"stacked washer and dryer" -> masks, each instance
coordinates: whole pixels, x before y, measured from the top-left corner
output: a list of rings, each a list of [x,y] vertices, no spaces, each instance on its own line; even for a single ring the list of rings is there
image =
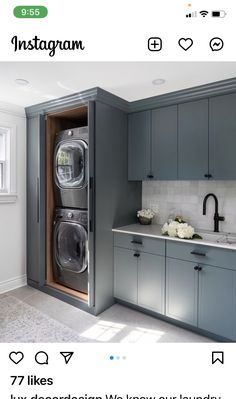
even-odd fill
[[[57,134],[55,138],[54,155],[54,184],[55,202],[56,206],[55,210],[54,227],[54,253],[53,272],[55,281],[67,287],[84,293],[88,293],[88,136],[88,127],[82,127],[62,131]]]

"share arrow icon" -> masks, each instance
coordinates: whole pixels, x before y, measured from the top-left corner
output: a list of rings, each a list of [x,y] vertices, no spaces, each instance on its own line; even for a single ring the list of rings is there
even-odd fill
[[[68,363],[73,355],[75,353],[73,352],[60,352],[60,353],[64,358],[66,364],[68,364]]]

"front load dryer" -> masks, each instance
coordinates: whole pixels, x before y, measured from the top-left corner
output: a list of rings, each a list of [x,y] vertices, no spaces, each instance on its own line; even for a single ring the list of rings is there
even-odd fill
[[[54,153],[54,187],[56,207],[87,209],[88,205],[87,187],[88,183],[88,127],[80,127],[82,128],[77,128],[65,130],[58,133],[55,138]]]
[[[72,209],[61,209],[57,208],[55,211],[54,230],[54,253],[53,272],[55,281],[65,286],[84,293],[88,293],[88,235],[87,231],[88,219],[87,211],[76,210]]]

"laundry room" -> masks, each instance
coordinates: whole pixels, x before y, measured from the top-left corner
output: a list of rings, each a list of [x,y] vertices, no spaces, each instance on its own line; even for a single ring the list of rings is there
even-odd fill
[[[216,63],[213,70],[211,62],[191,63],[106,62],[100,63],[7,63],[0,63],[0,81],[2,89],[0,97],[0,286],[0,342],[232,342],[236,341],[236,230],[235,226],[236,170],[234,151],[236,143],[236,67],[235,63]]]

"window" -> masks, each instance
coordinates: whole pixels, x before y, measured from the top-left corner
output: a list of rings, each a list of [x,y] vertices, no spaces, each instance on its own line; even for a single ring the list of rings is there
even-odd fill
[[[6,170],[7,164],[6,160],[7,156],[7,139],[8,129],[2,128],[0,128],[0,191],[2,192],[6,192],[7,190],[7,183],[6,179],[7,177]]]
[[[5,126],[0,123],[0,202],[15,202],[16,198],[16,130],[15,126]]]

